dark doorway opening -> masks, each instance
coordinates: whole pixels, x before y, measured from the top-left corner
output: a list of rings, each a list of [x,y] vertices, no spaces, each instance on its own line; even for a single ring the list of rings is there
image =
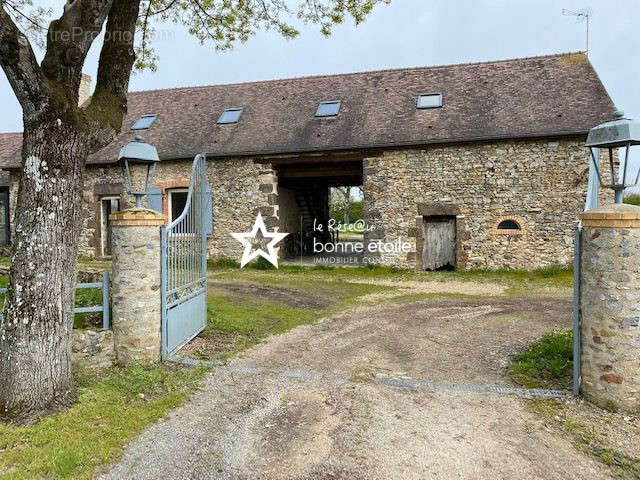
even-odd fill
[[[112,253],[112,230],[110,218],[110,215],[120,210],[120,198],[115,196],[113,197],[104,197],[100,199],[101,211],[101,252],[102,256],[110,256]]]
[[[294,157],[272,161],[278,177],[278,215],[280,219],[280,231],[290,233],[285,239],[281,255],[283,259],[298,260],[304,263],[317,264],[330,263],[334,264],[357,263],[353,258],[340,258],[339,250],[347,250],[341,243],[340,232],[335,231],[338,222],[331,218],[331,193],[333,189],[362,185],[362,158],[352,155],[319,155],[311,157]],[[323,246],[330,251],[317,252]],[[342,241],[349,235],[343,234]]]
[[[184,210],[186,206],[188,195],[188,189],[174,189],[168,191],[169,204],[170,222],[174,221],[181,215]]]
[[[423,221],[422,233],[423,235],[423,248],[422,257],[424,270],[453,270],[456,266],[456,248],[457,244],[456,231],[456,216],[424,216]]]

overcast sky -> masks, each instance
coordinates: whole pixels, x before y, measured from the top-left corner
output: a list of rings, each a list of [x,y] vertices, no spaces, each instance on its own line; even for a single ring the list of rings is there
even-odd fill
[[[336,28],[330,39],[320,35],[316,26],[301,26],[301,36],[292,40],[284,40],[274,32],[261,33],[229,52],[216,52],[209,46],[201,46],[181,28],[171,25],[158,27],[166,37],[155,44],[160,59],[158,72],[137,74],[131,80],[131,90],[138,90],[272,79],[296,76],[493,60],[585,50],[585,24],[562,14],[562,9],[581,10],[589,6],[591,10],[589,57],[614,101],[629,116],[640,119],[640,12],[640,0],[392,0],[392,4],[379,6],[365,23],[356,29],[351,21]],[[22,131],[21,110],[4,76],[0,72],[0,131]],[[85,71],[95,77],[99,49],[97,44],[91,51]],[[44,1],[59,10],[64,1]]]

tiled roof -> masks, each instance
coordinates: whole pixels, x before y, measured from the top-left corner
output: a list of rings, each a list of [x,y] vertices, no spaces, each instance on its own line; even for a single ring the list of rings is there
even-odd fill
[[[10,163],[20,162],[22,139],[22,133],[18,132],[13,133],[0,133],[0,166],[4,166]],[[5,186],[9,185],[9,177],[8,172],[0,171],[0,186]]]
[[[123,131],[113,143],[90,157],[89,163],[115,162],[119,148],[139,134],[158,148],[161,159],[186,158],[203,151],[210,156],[261,155],[399,146],[416,146],[490,139],[559,136],[583,134],[592,127],[611,118],[614,106],[598,76],[584,53],[575,53],[489,62],[309,77],[248,83],[137,92],[130,93]],[[416,110],[416,95],[429,92],[443,93],[443,108]],[[323,119],[314,117],[319,102],[329,100],[342,100],[338,117]],[[223,109],[243,106],[244,112],[237,125],[217,125],[216,121]],[[142,114],[158,114],[157,120],[149,130],[133,132],[129,128]]]

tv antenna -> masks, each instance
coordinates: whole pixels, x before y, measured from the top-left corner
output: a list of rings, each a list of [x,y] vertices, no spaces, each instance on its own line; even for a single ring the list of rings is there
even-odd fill
[[[588,7],[580,10],[576,10],[562,9],[562,14],[566,16],[572,16],[576,18],[576,23],[586,22],[586,51],[588,57],[589,49],[589,28],[590,18],[592,15],[592,9]]]

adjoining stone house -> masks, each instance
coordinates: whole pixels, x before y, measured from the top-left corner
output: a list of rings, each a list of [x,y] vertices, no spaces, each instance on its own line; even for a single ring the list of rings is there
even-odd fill
[[[297,252],[294,241],[308,233],[314,217],[321,223],[328,219],[327,193],[330,186],[362,185],[364,194],[365,242],[409,242],[409,251],[393,251],[377,257],[377,261],[392,266],[422,269],[432,265],[430,234],[444,231],[451,265],[457,268],[532,268],[571,261],[573,227],[585,201],[588,158],[584,143],[589,128],[611,118],[615,107],[584,52],[491,62],[310,77],[238,84],[130,92],[127,118],[118,139],[88,160],[85,192],[85,226],[80,253],[92,256],[108,255],[108,213],[131,204],[123,194],[122,175],[117,159],[119,148],[139,135],[157,147],[161,160],[155,175],[155,195],[150,196],[150,206],[163,211],[169,222],[184,205],[193,155],[203,151],[208,157],[208,177],[213,197],[214,233],[209,242],[209,257],[240,258],[242,247],[229,233],[249,230],[259,210],[269,227],[292,233],[281,255]],[[11,204],[15,198],[20,165],[19,134],[1,134],[0,139],[0,164],[10,172]]]

